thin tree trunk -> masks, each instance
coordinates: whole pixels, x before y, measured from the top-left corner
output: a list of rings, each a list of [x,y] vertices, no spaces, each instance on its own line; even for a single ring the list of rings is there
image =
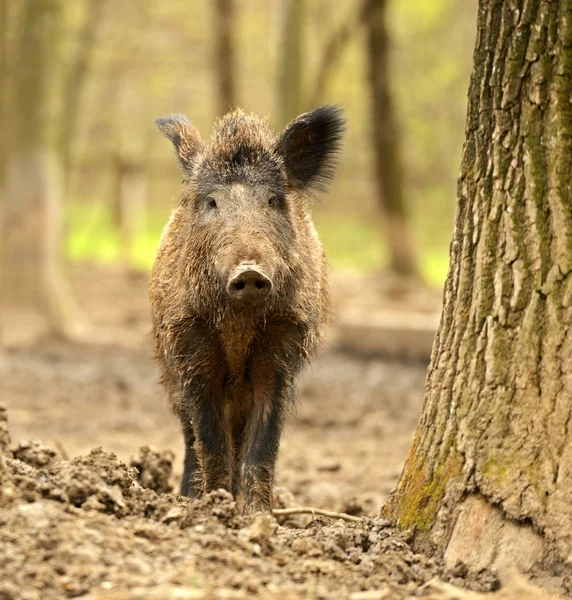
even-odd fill
[[[103,9],[107,0],[89,0],[82,30],[79,37],[79,46],[71,67],[65,77],[64,90],[64,106],[63,113],[66,117],[61,120],[62,126],[60,143],[62,152],[63,166],[66,182],[69,178],[69,173],[72,161],[72,149],[77,127],[81,104],[82,96],[93,59],[94,51],[96,47],[97,35],[103,16]]]
[[[315,108],[321,104],[332,72],[341,59],[349,43],[355,35],[359,33],[362,27],[367,23],[372,11],[376,6],[378,0],[363,0],[356,10],[352,6],[352,11],[342,22],[338,28],[333,31],[326,45],[314,78],[313,89],[309,97],[307,104],[309,109]],[[325,8],[329,11],[329,6]]]
[[[215,20],[214,35],[216,46],[216,66],[215,70],[216,76],[217,92],[218,114],[223,115],[234,107],[236,103],[235,58],[234,38],[235,18],[235,11],[234,0],[214,0]]]
[[[6,203],[5,194],[5,182],[7,143],[7,130],[6,99],[8,75],[8,65],[7,61],[8,43],[8,0],[0,0],[0,132],[4,132],[0,136],[0,232],[3,230],[2,221],[5,217],[3,213],[2,206]],[[2,261],[0,257],[0,286],[2,281]],[[0,340],[2,334],[0,320]]]
[[[59,54],[59,44],[62,33],[62,0],[29,0],[24,9],[24,22],[20,38],[17,42],[17,62],[14,66],[8,109],[10,128],[7,150],[0,239],[0,304],[2,308],[2,336],[4,341],[13,342],[27,341],[39,334],[53,332],[69,334],[77,323],[77,314],[61,270],[60,236],[62,191],[61,186],[61,169],[56,146],[59,111],[57,93]]]
[[[141,93],[133,78],[133,74],[127,67],[120,68],[117,75],[123,82],[121,89],[116,86],[110,92],[114,97],[116,112],[112,120],[114,148],[112,159],[113,191],[110,197],[113,223],[119,239],[120,260],[125,268],[129,268],[132,262],[136,239],[142,234],[147,208],[147,173],[145,159],[148,153],[146,136],[142,132],[141,128],[136,126],[137,120],[131,118],[136,110]]]
[[[567,558],[572,552],[572,207],[571,166],[572,157],[572,0],[546,2],[539,0],[480,0],[476,47],[470,88],[465,142],[458,187],[458,205],[441,323],[435,340],[422,411],[413,446],[398,485],[383,513],[405,528],[415,528],[417,542],[437,548],[451,565],[460,559],[476,568],[512,562],[525,569],[538,562],[553,563]]]
[[[302,73],[304,6],[303,0],[280,0],[280,35],[278,75],[278,117],[282,126],[299,114],[302,109]]]
[[[8,75],[8,64],[7,60],[8,48],[8,0],[0,0],[0,132],[4,132],[0,136],[0,191],[3,187],[6,159],[7,138],[6,131],[7,126],[6,103],[6,99]]]
[[[137,236],[141,234],[145,217],[147,202],[147,180],[144,166],[141,162],[132,161],[118,153],[114,156],[113,169],[114,184],[113,189],[113,219],[115,228],[119,236],[120,260],[125,268],[129,268],[131,264]]]
[[[371,122],[374,168],[379,200],[385,231],[389,255],[389,269],[401,275],[417,275],[418,267],[405,208],[403,186],[403,173],[400,152],[399,129],[391,94],[391,80],[389,60],[390,45],[386,21],[388,0],[376,0],[369,16],[369,25],[367,32],[367,48],[372,118]]]

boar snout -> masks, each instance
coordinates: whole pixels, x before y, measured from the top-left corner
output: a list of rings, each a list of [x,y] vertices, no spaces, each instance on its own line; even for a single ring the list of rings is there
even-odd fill
[[[230,297],[235,301],[247,304],[256,304],[267,298],[272,289],[272,280],[262,271],[258,265],[251,263],[243,263],[234,269],[227,283],[226,290]]]

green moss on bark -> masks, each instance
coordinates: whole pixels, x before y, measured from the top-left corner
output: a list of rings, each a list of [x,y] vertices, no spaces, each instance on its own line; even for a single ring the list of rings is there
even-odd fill
[[[436,469],[434,473],[426,473],[423,462],[414,459],[414,464],[406,466],[406,476],[396,496],[382,511],[382,516],[388,517],[403,529],[414,529],[419,532],[426,532],[430,530],[434,523],[448,484],[452,479],[461,475],[461,461],[454,455],[450,455],[441,466]]]

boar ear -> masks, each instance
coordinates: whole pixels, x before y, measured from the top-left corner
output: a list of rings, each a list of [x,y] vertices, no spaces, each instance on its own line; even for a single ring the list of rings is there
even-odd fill
[[[157,119],[155,122],[160,130],[173,144],[182,168],[185,173],[189,174],[193,160],[196,154],[200,149],[202,143],[200,135],[196,127],[183,115],[172,115],[168,117]]]
[[[337,106],[324,106],[299,116],[288,124],[281,133],[276,146],[276,152],[283,158],[285,165],[290,185],[299,190],[324,190],[327,184],[333,177],[335,169],[337,155],[340,149],[342,137],[345,129],[345,120],[341,108]]]

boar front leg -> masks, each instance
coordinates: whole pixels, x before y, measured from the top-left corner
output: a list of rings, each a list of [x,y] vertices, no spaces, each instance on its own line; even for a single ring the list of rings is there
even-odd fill
[[[181,321],[172,325],[166,336],[171,342],[170,355],[174,370],[178,375],[179,415],[182,421],[186,450],[184,470],[181,489],[183,494],[193,497],[219,488],[230,489],[230,460],[229,429],[224,410],[224,385],[225,375],[221,350],[212,331],[202,323],[193,321]]]
[[[247,427],[243,449],[245,513],[270,512],[272,507],[274,475],[280,440],[285,415],[293,400],[295,389],[295,379],[305,361],[305,338],[307,334],[306,328],[296,323],[279,322],[268,326],[260,333],[256,350],[252,356],[249,371],[252,387],[252,408]]]
[[[200,479],[200,472],[198,460],[195,448],[195,436],[192,424],[190,421],[183,425],[183,429],[185,448],[185,455],[184,468],[181,486],[181,495],[193,498],[199,497],[202,491],[202,487]]]
[[[244,513],[271,512],[275,468],[285,411],[292,393],[292,384],[287,376],[279,370],[272,372],[263,368],[252,371],[253,395],[253,409],[248,426],[244,450]]]
[[[231,485],[230,460],[230,433],[224,410],[224,392],[222,378],[216,376],[211,378],[195,375],[184,385],[183,400],[192,424],[192,430],[194,437],[194,447],[200,468],[202,479],[202,491],[206,493],[221,488],[230,491]],[[193,480],[193,467],[192,454],[188,454],[190,463],[185,463],[185,473],[182,480]]]

